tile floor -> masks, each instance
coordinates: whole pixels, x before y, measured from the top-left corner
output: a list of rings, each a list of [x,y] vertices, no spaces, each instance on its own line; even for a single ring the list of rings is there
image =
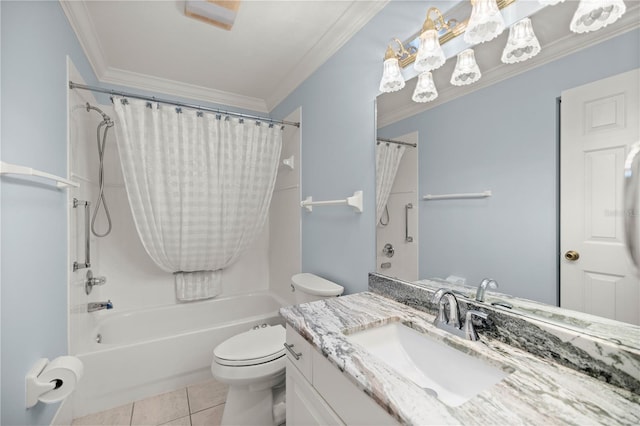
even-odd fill
[[[212,380],[202,383],[152,397],[147,399],[126,404],[115,408],[76,419],[72,422],[72,426],[143,426],[159,425],[184,426],[216,426],[220,424],[228,389],[228,385]]]

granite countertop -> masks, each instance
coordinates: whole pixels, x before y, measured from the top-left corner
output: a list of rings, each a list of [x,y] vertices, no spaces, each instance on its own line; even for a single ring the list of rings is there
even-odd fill
[[[526,424],[536,425],[563,424],[587,425],[592,424],[623,425],[640,424],[640,396],[630,391],[604,383],[581,373],[498,341],[481,336],[481,340],[476,342],[466,341],[434,327],[432,315],[409,307],[382,296],[367,292],[281,308],[280,312],[288,324],[306,339],[350,380],[402,424],[463,424],[467,425]],[[464,352],[480,358],[510,373],[505,379],[456,408],[448,406],[396,372],[362,348],[348,341],[345,334],[397,321],[428,334]]]

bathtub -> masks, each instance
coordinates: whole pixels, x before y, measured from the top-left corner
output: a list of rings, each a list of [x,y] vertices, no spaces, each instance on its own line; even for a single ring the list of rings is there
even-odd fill
[[[206,301],[172,305],[127,312],[102,311],[87,351],[76,355],[84,362],[84,375],[77,388],[74,399],[74,416],[78,417],[211,379],[210,369],[214,347],[229,337],[262,324],[284,324],[278,312],[283,303],[276,295],[268,292],[250,294],[213,299]]]

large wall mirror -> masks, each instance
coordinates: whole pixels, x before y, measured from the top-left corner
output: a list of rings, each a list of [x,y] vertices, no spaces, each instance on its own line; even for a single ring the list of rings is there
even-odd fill
[[[624,247],[624,216],[635,212],[623,209],[623,166],[631,145],[640,139],[638,103],[640,55],[640,4],[627,1],[627,14],[617,22],[593,33],[575,34],[568,29],[577,2],[566,2],[540,10],[530,17],[543,50],[535,58],[507,66],[499,61],[509,30],[496,39],[473,48],[483,78],[472,86],[454,87],[449,82],[456,60],[454,56],[432,74],[440,96],[430,103],[418,104],[411,100],[417,78],[410,79],[403,90],[377,97],[378,139],[415,143],[416,147],[407,146],[397,171],[398,184],[388,192],[387,215],[379,214],[377,230],[377,272],[406,280],[455,277],[475,287],[485,278],[497,280],[501,293],[640,325],[640,282]],[[473,198],[423,199],[427,195],[471,194],[479,195]],[[390,242],[395,253],[389,258],[384,247]],[[408,24],[420,28],[419,18]]]

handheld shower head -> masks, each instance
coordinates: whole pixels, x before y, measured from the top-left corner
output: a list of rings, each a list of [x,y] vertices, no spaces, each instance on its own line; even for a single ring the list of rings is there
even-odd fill
[[[103,111],[96,107],[91,105],[87,102],[86,104],[86,108],[87,112],[94,110],[102,115],[103,121],[107,127],[113,127],[114,123],[112,119],[105,113]]]

